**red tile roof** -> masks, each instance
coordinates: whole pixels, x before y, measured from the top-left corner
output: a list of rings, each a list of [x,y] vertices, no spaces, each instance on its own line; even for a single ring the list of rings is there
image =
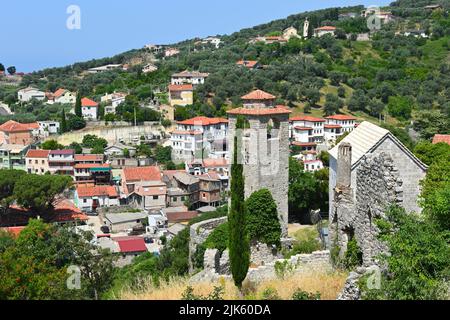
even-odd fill
[[[324,125],[324,128],[327,129],[340,129],[343,127],[340,125],[335,125],[328,124]]]
[[[27,155],[26,153],[26,158],[48,158],[48,156],[50,152],[49,150],[30,150],[32,149],[28,150]]]
[[[203,166],[206,167],[224,167],[229,165],[229,161],[228,160],[224,158],[216,159],[209,158],[203,160]]]
[[[312,146],[317,146],[317,144],[312,142],[308,142],[306,143],[294,141],[293,143],[292,141],[292,145],[297,146],[303,147]]]
[[[224,123],[228,123],[228,120],[223,118],[210,118],[202,116],[201,116],[183,121],[178,122],[178,124],[183,125],[195,125],[206,126],[219,124]]]
[[[31,128],[29,124],[22,124],[12,120],[10,120],[0,126],[0,131],[12,133],[10,132],[20,132],[31,131],[34,129],[32,128]]]
[[[185,221],[188,221],[198,216],[198,212],[196,211],[187,211],[183,212],[166,212],[166,215],[169,223],[173,223]]]
[[[227,111],[228,114],[247,115],[271,115],[284,114],[288,114],[292,112],[286,107],[284,106],[277,106],[273,108],[238,108]]]
[[[64,94],[66,91],[67,90],[61,88],[59,89],[53,93],[53,95],[56,99],[57,98]]]
[[[76,154],[75,157],[75,161],[78,162],[84,162],[91,161],[89,162],[95,161],[100,162],[98,161],[103,161],[104,157],[103,155],[99,154],[85,154],[87,155],[80,154]]]
[[[357,120],[357,118],[353,116],[345,115],[334,115],[326,117],[326,119],[339,120]]]
[[[111,168],[111,166],[110,164],[106,164],[90,163],[79,163],[74,166],[75,169],[84,169],[101,168],[107,169]]]
[[[249,68],[254,68],[258,63],[258,61],[248,60],[240,60],[235,64],[244,66],[246,67]]]
[[[25,227],[23,226],[21,227],[11,227],[1,228],[1,230],[3,230],[10,234],[11,235],[15,238],[17,238]]]
[[[115,187],[116,186],[105,186],[99,185],[95,186],[89,185],[78,185],[76,190],[79,197],[88,197],[103,196],[114,197],[118,197],[118,193]]]
[[[317,28],[314,30],[325,31],[332,31],[336,30],[336,27],[332,26],[325,26]]]
[[[185,84],[181,85],[169,85],[169,91],[193,91],[193,85],[191,84]]]
[[[326,122],[326,120],[321,118],[318,118],[310,116],[296,116],[298,117],[294,117],[290,118],[290,122],[296,121],[300,121],[317,122]]]
[[[259,90],[255,90],[241,97],[242,100],[273,100],[277,98],[273,95],[258,89]]]
[[[98,107],[98,103],[97,103],[94,101],[86,97],[81,99],[81,103],[83,107]]]
[[[129,239],[117,240],[121,254],[122,253],[144,252],[148,251],[146,246],[143,238],[133,238]]]
[[[142,196],[148,196],[165,195],[167,192],[167,188],[165,185],[161,185],[159,186],[155,186],[147,187],[139,186],[135,189],[134,193],[135,193]]]
[[[123,171],[123,175],[126,181],[161,181],[162,178],[160,169],[156,166],[151,166],[147,167],[138,167],[124,168]]]
[[[293,128],[296,130],[302,131],[306,131],[313,130],[313,128],[309,127],[305,127],[297,126]]]
[[[450,145],[450,135],[441,134],[437,134],[434,136],[433,143],[433,144],[442,143],[446,143]]]
[[[190,131],[182,130],[176,130],[172,132],[172,134],[187,135],[201,135],[202,133],[201,131],[195,130],[188,130]]]

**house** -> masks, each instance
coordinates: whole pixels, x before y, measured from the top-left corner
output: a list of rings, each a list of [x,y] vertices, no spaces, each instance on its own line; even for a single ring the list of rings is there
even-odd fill
[[[256,36],[258,37],[255,37],[249,40],[249,44],[254,44],[260,42],[261,42],[265,43],[266,41],[265,37],[260,36]]]
[[[25,157],[29,147],[24,145],[18,144],[2,144],[0,147],[0,169],[7,169],[26,170],[25,161],[26,161]]]
[[[130,205],[147,210],[164,208],[166,205],[167,185],[162,181],[162,174],[158,166],[151,166],[149,167],[144,167],[124,168],[122,171],[122,180],[121,185],[123,197]]]
[[[55,174],[67,175],[74,176],[75,154],[74,150],[70,149],[65,150],[51,150],[49,153],[48,163],[49,162],[50,173]]]
[[[174,85],[192,84],[194,87],[201,84],[204,84],[205,80],[209,75],[209,73],[203,73],[195,71],[190,72],[192,71],[185,70],[185,71],[178,73],[173,74],[171,78],[171,84]]]
[[[117,254],[122,257],[114,263],[118,267],[123,267],[132,264],[133,259],[144,253],[148,252],[148,249],[146,245],[145,241],[143,237],[122,237],[118,238],[113,238],[112,240],[117,243]]]
[[[43,101],[46,97],[45,92],[39,90],[33,87],[28,87],[18,91],[18,100],[21,102],[28,102],[33,99],[40,100],[38,101]]]
[[[335,36],[336,31],[336,27],[332,26],[322,26],[324,27],[315,28],[314,31],[314,37],[321,37],[325,35],[329,34],[333,36]]]
[[[29,145],[36,141],[35,140],[32,133],[35,129],[33,125],[20,123],[10,120],[0,126],[0,144],[4,144]]]
[[[167,207],[177,207],[186,205],[188,202],[190,207],[197,207],[199,200],[199,179],[183,171],[163,171],[163,180],[166,184],[168,188],[167,203]]]
[[[52,94],[54,103],[67,104],[75,104],[76,100],[76,94],[68,90],[61,88]]]
[[[183,85],[169,85],[168,90],[169,88],[169,102],[171,106],[177,106],[175,105],[181,106],[192,105],[193,103],[193,85],[191,84],[185,84]]]
[[[448,134],[436,134],[433,139],[433,144],[442,143],[446,143],[450,145],[450,135]]]
[[[244,108],[263,107],[261,108],[268,107],[274,107],[276,97],[273,95],[258,89],[257,89],[241,97],[243,101]]]
[[[215,207],[220,206],[222,199],[221,191],[223,191],[221,181],[219,175],[214,172],[210,172],[199,176],[198,177],[200,181],[199,186],[199,200],[200,206],[211,206]]]
[[[203,39],[202,43],[207,43],[212,44],[217,50],[220,46],[221,42],[222,42],[220,38],[214,37],[206,37],[208,38]]]
[[[186,172],[194,176],[201,175],[210,171],[214,171],[219,174],[225,176],[229,176],[229,171],[230,161],[225,158],[207,158],[202,160],[195,160],[192,162],[186,162]]]
[[[313,142],[300,142],[294,141],[291,143],[291,147],[294,148],[298,149],[300,152],[315,151],[317,150],[317,143]]]
[[[163,213],[167,218],[169,224],[182,223],[187,223],[194,218],[195,218],[199,215],[197,211],[192,211],[188,210],[188,208],[184,206],[179,206],[181,207],[174,207],[164,208],[161,210]]]
[[[167,48],[164,53],[164,56],[167,57],[171,57],[179,54],[181,52],[178,49],[174,48]]]
[[[155,53],[159,53],[162,52],[163,47],[159,45],[149,44],[148,44],[143,47]]]
[[[325,133],[325,141],[328,142],[334,143],[335,139],[348,132],[352,132],[355,128],[357,118],[352,116],[346,115],[333,115],[325,118],[326,122],[324,127]]]
[[[226,142],[228,133],[228,120],[223,118],[210,118],[201,116],[178,122],[175,132],[173,131],[170,139],[173,151],[173,156],[179,160],[187,160],[191,161],[196,158],[202,158],[202,154],[205,156],[215,158],[223,158],[228,157],[227,144]]]
[[[292,38],[299,38],[298,32],[297,29],[292,26],[287,28],[283,31],[283,39],[287,40],[288,41]]]
[[[84,119],[89,120],[96,120],[98,115],[98,103],[86,97],[81,100],[82,111],[82,115]]]
[[[142,72],[145,73],[150,73],[154,72],[158,70],[158,67],[156,65],[152,64],[147,64],[142,68]]]
[[[245,67],[249,69],[260,69],[261,67],[261,66],[258,61],[250,60],[241,60],[237,61],[236,65]]]
[[[403,32],[403,35],[407,37],[410,36],[414,36],[416,38],[428,38],[428,36],[425,30],[405,30],[407,31]]]
[[[58,134],[60,129],[60,123],[57,121],[38,121],[39,127],[39,135],[45,138],[46,137],[53,134]]]
[[[76,154],[75,157],[74,176],[76,181],[93,181],[96,185],[101,184],[110,184],[112,179],[112,169],[110,164],[104,164],[104,155],[94,155],[90,154],[86,155],[82,154]]]
[[[74,202],[79,209],[86,213],[96,212],[96,209],[100,207],[107,207],[116,206],[120,205],[119,194],[115,186],[106,185],[84,184],[79,184],[76,188],[74,199]]]
[[[13,114],[15,113],[11,111],[8,105],[0,101],[0,116],[14,115]]]
[[[392,14],[391,12],[382,11],[377,7],[370,7],[362,11],[361,15],[365,18],[367,18],[371,16],[375,16],[381,23],[385,24],[395,20],[395,18]]]
[[[281,43],[285,43],[288,41],[282,36],[266,36],[265,38],[265,42],[266,44]]]
[[[440,4],[431,4],[433,5],[428,5],[424,7],[425,10],[429,10],[432,11],[436,10],[443,9],[443,6]]]
[[[50,171],[49,164],[48,160],[50,151],[48,150],[34,150],[30,149],[26,154],[25,158],[26,164],[26,171],[30,174],[34,174],[41,175],[45,174]]]
[[[106,65],[98,67],[88,69],[87,72],[92,74],[105,72],[108,71],[116,69],[122,68],[122,65],[120,64],[110,64]]]
[[[109,157],[120,157],[124,155],[124,151],[127,150],[130,156],[131,157],[135,156],[136,152],[136,148],[134,147],[125,145],[119,142],[115,142],[114,144],[111,144],[107,146],[104,150],[104,155],[108,156]]]
[[[116,92],[116,91],[114,92],[109,94],[107,93],[101,97],[101,102],[106,104],[113,103],[111,102],[115,99],[121,98],[125,98],[127,95],[127,93],[121,92]]]
[[[305,160],[303,161],[304,167],[305,172],[313,172],[318,171],[324,168],[323,162],[319,159],[314,159],[316,160]]]
[[[299,116],[290,118],[290,137],[293,141],[302,142],[311,142],[322,143],[324,140],[324,125],[326,121],[325,119],[308,116]]]
[[[351,163],[349,163],[351,171],[349,179],[350,186],[357,187],[357,172],[362,160],[367,156],[377,157],[383,154],[384,157],[389,157],[392,161],[392,166],[398,170],[398,177],[397,181],[402,180],[401,187],[402,191],[403,205],[407,212],[421,212],[418,200],[420,193],[420,181],[426,176],[427,167],[411,152],[391,133],[387,130],[368,122],[363,122],[356,128],[335,147],[329,151],[330,157],[330,178],[329,182],[330,198],[330,217],[332,217],[334,193],[336,185],[336,179],[338,171],[338,151],[340,146],[344,144],[351,146]],[[352,196],[355,202],[357,199],[357,195],[355,192]]]
[[[353,19],[357,17],[358,15],[358,13],[353,12],[349,12],[347,13],[343,13],[339,14],[338,18],[340,21],[349,19]]]

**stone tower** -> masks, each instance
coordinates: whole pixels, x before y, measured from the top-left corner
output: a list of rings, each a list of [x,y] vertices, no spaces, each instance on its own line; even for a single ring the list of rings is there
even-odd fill
[[[309,34],[309,21],[307,17],[304,23],[303,30],[303,38],[308,38]]]
[[[337,177],[336,184],[338,188],[344,188],[348,189],[351,185],[351,172],[352,152],[352,148],[351,144],[343,142],[338,149],[338,158]]]
[[[253,192],[266,188],[270,191],[277,205],[280,223],[282,227],[282,236],[287,236],[288,213],[289,161],[289,116],[290,112],[287,107],[274,105],[276,97],[261,90],[256,90],[242,97],[244,107],[235,109],[229,111],[229,145],[231,154],[230,158],[233,159],[234,145],[234,137],[236,133],[237,116],[243,116],[246,120],[246,127],[242,133],[242,146],[238,147],[242,153],[240,158],[244,166],[245,188],[245,197],[248,198]]]

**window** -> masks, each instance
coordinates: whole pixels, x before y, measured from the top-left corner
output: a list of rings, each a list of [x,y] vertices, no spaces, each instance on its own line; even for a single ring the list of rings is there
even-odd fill
[[[158,200],[159,198],[159,196],[153,196],[153,200]]]
[[[177,202],[177,197],[172,197],[172,202]]]
[[[87,203],[87,199],[83,199],[83,203]]]

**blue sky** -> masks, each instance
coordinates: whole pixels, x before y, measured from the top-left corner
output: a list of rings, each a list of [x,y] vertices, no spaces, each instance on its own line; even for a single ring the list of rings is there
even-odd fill
[[[41,0],[37,1],[21,0],[2,2],[2,16],[0,20],[0,62],[6,66],[15,65],[18,71],[28,72],[48,67],[62,66],[91,59],[111,56],[131,49],[143,47],[146,43],[156,43],[160,44],[171,43],[198,36],[203,37],[210,35],[225,34],[300,12],[331,7],[363,4],[368,5],[387,5],[393,0],[317,0],[313,1],[293,0],[225,0],[221,1],[207,0],[171,0],[167,1],[155,0]],[[66,12],[68,6],[74,4],[81,8],[81,30],[67,30],[66,23],[69,16]]]

